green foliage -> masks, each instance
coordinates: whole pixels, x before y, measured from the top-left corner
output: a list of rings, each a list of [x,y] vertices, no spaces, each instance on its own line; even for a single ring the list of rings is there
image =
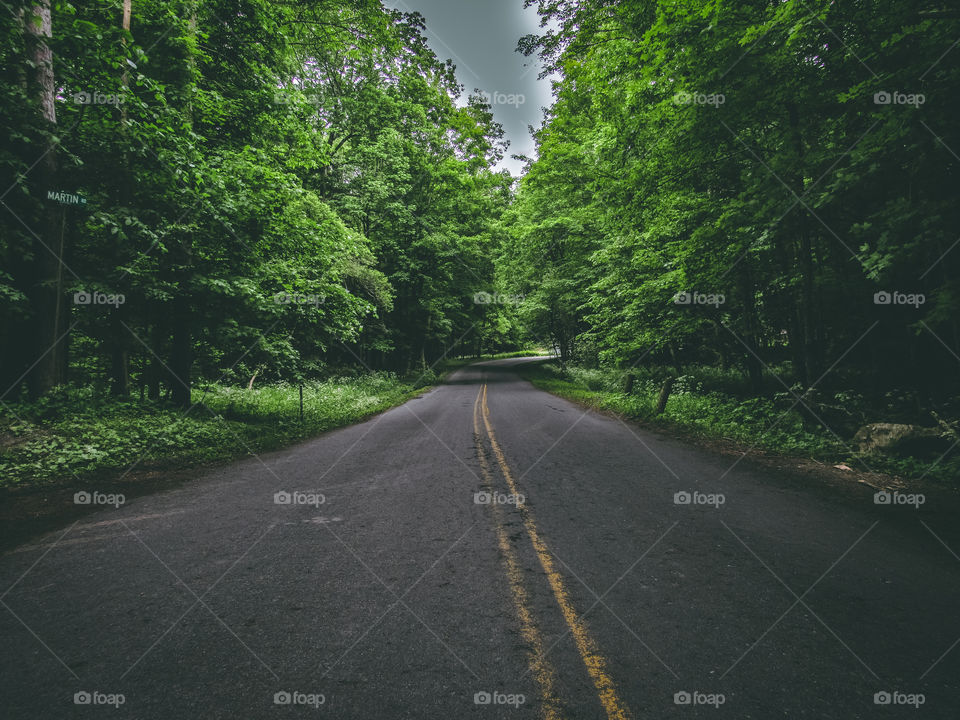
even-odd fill
[[[189,383],[251,378],[292,381],[347,362],[404,372],[440,357],[455,344],[476,351],[518,348],[514,318],[471,303],[474,291],[493,291],[498,219],[510,201],[511,177],[491,169],[505,151],[502,131],[479,98],[462,107],[452,65],[440,61],[424,42],[422,16],[387,9],[368,0],[331,4],[167,0],[134,4],[131,30],[123,31],[117,3],[52,4],[52,49],[57,123],[38,122],[42,89],[29,87],[30,43],[16,12],[0,18],[0,52],[5,80],[0,113],[15,142],[0,153],[0,161],[16,184],[4,198],[11,212],[0,215],[0,336],[26,339],[0,348],[0,386],[37,395],[63,381],[124,394],[131,385],[189,402]],[[49,185],[88,197],[86,208],[66,210],[65,222],[48,226],[53,206],[44,198]],[[74,306],[71,294],[85,290],[124,295],[125,302],[114,309]],[[30,365],[63,334],[47,377],[39,378]],[[76,103],[77,91],[117,98],[109,103]],[[309,300],[277,303],[277,293]]]
[[[538,52],[558,75],[557,98],[536,138],[539,156],[523,179],[512,214],[512,240],[500,263],[504,274],[518,279],[518,292],[528,294],[522,311],[536,335],[555,341],[565,357],[616,366],[633,364],[647,353],[660,362],[736,364],[758,382],[762,364],[792,363],[787,380],[810,385],[852,347],[846,366],[870,367],[867,382],[909,381],[939,390],[932,378],[956,377],[956,361],[939,342],[957,338],[955,277],[960,276],[960,253],[948,253],[960,216],[948,187],[956,187],[958,166],[947,148],[960,146],[952,119],[960,107],[960,70],[941,56],[960,30],[956,16],[922,17],[908,0],[869,4],[807,3],[716,3],[644,4],[607,0],[601,3],[535,2],[550,29],[520,43],[526,53]],[[882,289],[924,293],[928,301],[916,311],[873,305],[873,294]],[[875,104],[875,92],[924,94],[922,105]],[[723,295],[724,303],[676,305],[672,298],[684,291]],[[853,345],[876,322],[864,343]]]
[[[521,51],[539,54],[556,77],[554,103],[536,134],[537,158],[521,181],[497,271],[527,297],[519,311],[534,337],[557,346],[564,361],[604,369],[593,378],[571,369],[572,380],[601,392],[608,372],[654,366],[679,376],[695,373],[708,389],[693,400],[679,391],[672,412],[687,408],[690,426],[768,417],[811,391],[824,424],[805,414],[804,431],[850,438],[859,422],[896,421],[932,425],[931,409],[952,420],[960,418],[959,313],[960,250],[953,248],[960,223],[957,113],[960,109],[960,67],[947,51],[960,33],[957,13],[925,13],[911,0],[887,0],[878,3],[788,2],[719,3],[703,0],[673,3],[534,1],[543,19],[543,33],[522,39]],[[911,411],[883,406],[881,388],[905,388],[914,400]],[[926,301],[916,306],[874,303],[877,291],[923,294]],[[775,406],[734,408],[710,399],[712,390],[737,397],[754,396]],[[695,293],[715,298],[715,302],[680,302]]]
[[[326,430],[349,424],[409,399],[417,388],[387,372],[304,383],[304,419],[299,418],[299,387],[283,383],[250,390],[213,383],[194,391],[194,407],[186,414],[166,403],[142,403],[101,397],[93,387],[64,389],[36,402],[12,405],[5,427],[0,427],[4,450],[0,451],[0,476],[5,484],[59,480],[74,476],[159,468],[168,469],[201,462],[220,461],[278,447]]]
[[[7,185],[0,224],[0,400],[34,399],[29,412],[69,422],[56,403],[76,402],[77,424],[12,446],[38,473],[44,452],[84,472],[143,448],[123,399],[138,389],[154,404],[142,430],[169,455],[181,447],[151,426],[169,399],[185,409],[208,389],[197,413],[228,408],[241,419],[289,413],[289,387],[354,367],[436,379],[430,363],[449,356],[515,350],[531,343],[556,350],[570,374],[555,381],[615,397],[632,371],[637,391],[617,401],[643,417],[666,375],[679,377],[667,414],[682,425],[826,453],[834,430],[848,438],[858,423],[883,420],[929,423],[932,408],[949,420],[959,417],[960,251],[956,244],[960,90],[956,13],[920,13],[912,0],[721,3],[535,0],[544,31],[520,40],[521,51],[540,54],[555,79],[555,101],[534,136],[538,150],[520,183],[494,168],[508,147],[487,103],[476,95],[463,102],[452,64],[439,59],[425,41],[423,16],[386,8],[375,0],[296,4],[253,0],[165,0],[135,4],[129,31],[117,3],[98,0],[80,6],[37,0],[53,12],[50,39],[36,38],[33,11],[0,13],[0,117],[11,141],[0,149]],[[183,430],[190,453],[231,446],[231,420]],[[108,391],[120,399],[104,413],[105,445],[90,434],[91,415]],[[875,292],[921,293],[926,301],[913,307],[874,303]],[[760,431],[763,421],[790,408],[800,395],[816,408],[794,408],[768,439]],[[46,197],[50,189],[80,193],[88,205],[65,208]],[[80,291],[125,298],[114,306],[73,304]],[[903,397],[882,401],[877,388],[894,389]],[[53,54],[52,78],[45,76],[45,50]],[[318,406],[317,417],[338,417],[333,407]],[[79,92],[110,101],[77,102]]]
[[[928,459],[874,455],[864,460],[855,455],[854,448],[824,427],[811,424],[792,402],[787,407],[769,398],[742,397],[705,389],[713,374],[709,368],[699,368],[692,374],[677,378],[663,414],[654,415],[660,391],[660,376],[669,376],[670,368],[650,368],[638,374],[630,395],[623,392],[624,373],[614,370],[587,369],[569,365],[564,372],[554,362],[525,367],[522,372],[536,387],[591,407],[613,412],[626,417],[675,429],[710,442],[736,442],[743,448],[801,457],[809,457],[832,463],[844,462],[859,468],[887,472],[915,479],[924,477],[930,480],[953,483],[960,469],[958,458],[933,462]]]

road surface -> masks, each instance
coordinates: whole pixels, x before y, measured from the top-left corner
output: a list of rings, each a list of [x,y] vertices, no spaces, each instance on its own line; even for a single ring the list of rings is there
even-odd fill
[[[522,359],[470,365],[424,396],[362,423],[292,447],[207,472],[185,486],[97,512],[0,557],[2,718],[130,718],[599,718],[955,718],[960,716],[960,548],[954,516],[929,503],[876,505],[871,488],[806,481],[706,451],[593,412],[532,388],[513,369]]]

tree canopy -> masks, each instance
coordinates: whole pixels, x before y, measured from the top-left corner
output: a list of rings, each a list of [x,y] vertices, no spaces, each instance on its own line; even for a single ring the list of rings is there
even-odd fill
[[[534,334],[552,337],[565,356],[623,367],[646,361],[737,365],[757,383],[764,368],[777,366],[806,388],[834,369],[877,387],[901,384],[935,395],[957,376],[959,335],[956,315],[960,277],[957,190],[960,141],[955,120],[959,105],[958,15],[926,2],[725,2],[710,0],[675,2],[527,0],[544,18],[544,33],[523,38],[520,49],[541,56],[555,79],[555,103],[535,135],[539,158],[530,165],[510,214],[514,224],[501,266],[527,298],[522,313]]]
[[[481,97],[463,104],[452,64],[439,60],[423,38],[424,17],[386,9],[376,0],[292,3],[202,0],[65,3],[44,0],[19,4],[2,18],[3,116],[12,141],[0,157],[10,181],[3,189],[0,243],[0,335],[25,341],[5,343],[0,354],[1,383],[39,395],[65,381],[109,383],[118,395],[138,384],[156,398],[164,389],[185,405],[192,377],[242,379],[262,368],[269,377],[289,379],[347,362],[398,370],[425,365],[454,347],[504,348],[516,335],[515,325],[502,319],[509,308],[476,304],[472,295],[494,288],[492,257],[503,236],[499,221],[510,200],[512,178],[493,169],[505,150],[504,134]],[[85,204],[64,204],[56,193],[73,194]]]

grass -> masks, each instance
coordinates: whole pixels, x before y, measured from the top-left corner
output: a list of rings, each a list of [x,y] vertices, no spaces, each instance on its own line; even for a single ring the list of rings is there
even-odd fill
[[[420,392],[423,386],[403,381],[385,372],[304,383],[304,419],[299,419],[299,393],[296,385],[278,384],[251,389],[213,385],[195,388],[193,395],[194,406],[186,413],[164,402],[145,402],[102,397],[89,388],[61,388],[38,402],[10,405],[0,427],[4,448],[0,455],[0,485],[36,483],[124,472],[127,468],[173,468],[220,461],[276,448],[354,422],[401,403]]]
[[[550,350],[543,348],[533,348],[535,349],[498,353],[484,358],[487,359],[505,359],[523,357],[531,357],[536,356],[547,357],[553,355]]]
[[[630,395],[623,392],[625,374],[619,371],[568,367],[565,374],[554,361],[525,366],[519,371],[538,388],[573,401],[709,441],[730,441],[769,453],[814,459],[832,464],[839,463],[914,479],[924,477],[928,480],[954,484],[960,475],[960,456],[942,459],[874,455],[863,457],[857,456],[848,438],[838,437],[828,429],[804,417],[793,405],[795,399],[788,393],[773,394],[769,397],[747,397],[731,395],[715,388],[729,389],[737,383],[713,370],[682,376],[677,379],[663,413],[655,415],[662,379],[670,373],[662,368],[633,370],[636,378]]]
[[[224,462],[254,453],[277,449],[334,428],[348,425],[400,404],[441,381],[446,373],[481,359],[530,355],[537,350],[470,358],[445,359],[429,370],[400,377],[392,373],[378,372],[306,382],[303,387],[303,418],[299,417],[299,387],[283,383],[246,387],[197,383],[192,394],[193,407],[186,412],[166,402],[111,398],[91,387],[63,386],[36,402],[5,403],[0,418],[0,488],[117,477],[129,470],[176,470],[200,464]]]

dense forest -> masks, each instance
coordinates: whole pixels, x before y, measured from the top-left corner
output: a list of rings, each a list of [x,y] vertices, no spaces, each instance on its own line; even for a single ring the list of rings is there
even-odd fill
[[[960,72],[955,55],[958,13],[923,11],[929,3],[892,1],[879,3],[567,2],[540,2],[541,12],[559,29],[522,41],[525,52],[541,54],[561,77],[548,119],[536,133],[540,159],[530,166],[511,214],[511,246],[502,272],[530,291],[524,316],[533,330],[555,338],[562,354],[583,360],[630,364],[650,355],[678,364],[702,362],[739,366],[758,386],[764,366],[787,364],[799,383],[810,386],[843,356],[861,384],[911,386],[931,395],[957,376],[960,335],[956,312],[960,298],[960,252],[950,252],[960,237],[956,114],[960,108]]]
[[[385,10],[377,1],[302,3],[206,1],[61,3],[48,0],[3,13],[3,119],[11,140],[3,149],[4,187],[0,242],[0,333],[5,339],[0,357],[0,383],[15,398],[22,385],[35,398],[64,383],[94,383],[122,396],[139,387],[152,399],[166,393],[183,406],[190,402],[191,377],[293,379],[346,363],[401,370],[433,360],[458,343],[476,351],[507,346],[513,331],[505,304],[473,303],[473,293],[494,291],[492,257],[503,233],[500,217],[510,202],[511,177],[491,170],[504,151],[502,132],[480,94],[461,105],[453,65],[440,61],[424,42],[422,16]]]
[[[546,21],[544,33],[521,40],[522,51],[542,57],[555,78],[555,102],[535,136],[539,150],[506,217],[511,230],[499,274],[527,296],[521,315],[531,333],[551,338],[564,358],[579,365],[624,368],[662,367],[661,377],[688,375],[742,395],[786,396],[782,409],[797,408],[805,422],[847,439],[867,420],[940,426],[949,441],[959,437],[944,417],[956,420],[960,351],[960,231],[960,144],[956,120],[960,104],[960,14],[931,2],[648,2],[542,0],[535,4]]]
[[[66,386],[188,407],[198,380],[240,386],[328,377],[346,367],[406,374],[448,357],[546,347],[558,354],[557,379],[589,369],[588,383],[623,395],[663,388],[654,415],[663,412],[670,393],[721,393],[739,403],[728,422],[767,425],[787,413],[798,429],[830,435],[834,454],[867,422],[912,424],[937,431],[936,462],[956,446],[960,400],[960,204],[960,136],[960,14],[932,0],[853,2],[526,0],[541,15],[541,33],[521,37],[517,51],[539,60],[555,91],[519,180],[497,167],[510,149],[486,95],[459,84],[452,61],[440,59],[425,41],[423,15],[387,9],[377,0],[290,3],[261,0],[189,0],[72,3],[40,0],[9,6],[2,19],[3,119],[8,131],[0,224],[0,378],[5,402],[29,402]]]

